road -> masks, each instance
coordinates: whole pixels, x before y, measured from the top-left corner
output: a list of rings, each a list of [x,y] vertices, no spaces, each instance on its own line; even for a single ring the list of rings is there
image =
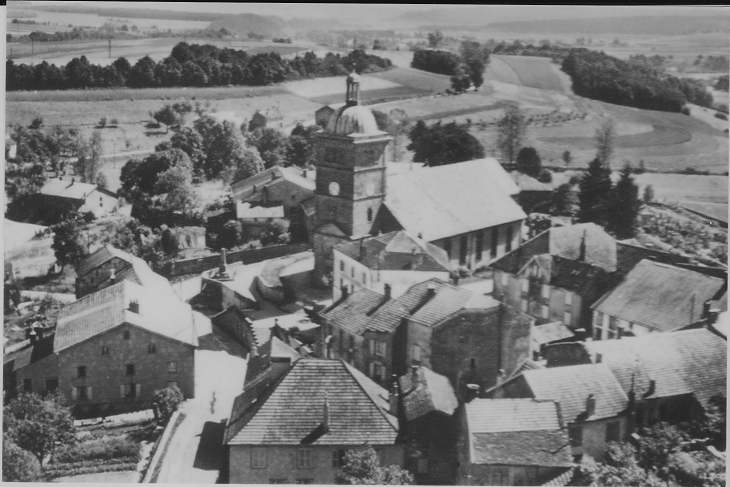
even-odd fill
[[[246,361],[223,352],[204,350],[197,350],[196,355],[196,397],[181,405],[181,411],[185,416],[170,440],[169,446],[164,458],[157,483],[193,484],[215,484],[218,478],[221,462],[225,450],[222,444],[223,430],[235,397],[242,391],[246,370]]]

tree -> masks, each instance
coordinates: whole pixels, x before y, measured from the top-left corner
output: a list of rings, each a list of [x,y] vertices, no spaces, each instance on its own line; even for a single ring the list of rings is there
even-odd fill
[[[100,160],[102,152],[102,140],[101,133],[97,130],[95,130],[88,142],[80,138],[78,145],[78,158],[75,164],[76,175],[80,176],[82,182],[94,184],[95,182],[101,165]]]
[[[515,165],[516,170],[531,177],[536,178],[540,177],[542,170],[541,158],[536,150],[531,147],[523,147],[517,155]]]
[[[606,168],[610,168],[611,159],[614,151],[615,129],[615,124],[614,119],[610,118],[602,122],[601,126],[596,130],[595,139],[597,152],[596,157]]]
[[[7,434],[3,434],[2,455],[2,482],[29,482],[42,481],[40,465],[37,459],[29,452],[17,446]]]
[[[643,200],[645,204],[647,204],[653,202],[655,197],[654,191],[652,185],[647,185],[644,189],[643,196]]]
[[[471,59],[466,62],[468,69],[468,74],[472,84],[474,85],[476,91],[478,91],[479,87],[483,85],[484,79],[485,62],[480,59],[476,58],[475,59]]]
[[[81,229],[79,224],[74,218],[70,218],[52,227],[54,235],[52,246],[57,261],[63,267],[68,264],[74,264],[87,254],[87,247],[82,243]]]
[[[393,138],[392,144],[393,146],[393,156],[392,160],[397,161],[400,159],[400,154],[398,150],[398,142],[401,136],[406,133],[410,124],[410,119],[404,110],[396,108],[389,111],[388,118],[389,122],[386,130]]]
[[[526,123],[524,114],[518,107],[510,106],[506,111],[504,115],[497,123],[498,129],[498,136],[497,145],[508,163],[513,163],[523,143],[526,133]]]
[[[578,196],[580,209],[577,216],[580,221],[585,222],[593,222],[604,226],[606,222],[605,216],[607,201],[612,188],[612,182],[610,178],[610,170],[604,166],[598,158],[594,158],[589,164],[588,168],[584,173],[579,184],[579,192]]]
[[[568,183],[564,183],[556,188],[553,192],[552,209],[552,214],[559,216],[573,216],[573,207],[577,202],[574,193],[572,189],[572,185]]]
[[[165,105],[160,110],[151,113],[152,117],[159,123],[164,124],[166,129],[166,134],[169,130],[169,127],[178,124],[178,115],[175,111],[171,105]]]
[[[272,128],[261,128],[247,134],[246,140],[249,145],[257,148],[260,155],[264,162],[265,169],[277,165],[282,166],[286,166],[286,157],[288,150],[288,140],[286,136],[280,132]]]
[[[154,188],[155,194],[167,194],[164,200],[163,209],[167,211],[180,212],[183,214],[189,214],[200,205],[200,199],[198,194],[192,186],[192,171],[189,166],[181,165],[176,165],[159,174]]]
[[[166,424],[184,400],[184,397],[177,385],[173,385],[166,388],[154,391],[153,396],[153,404],[158,417],[159,422]]]
[[[190,159],[193,167],[193,171],[195,175],[202,175],[206,157],[206,154],[203,150],[203,143],[202,136],[193,128],[185,127],[175,133],[170,140],[170,148],[174,148],[179,149],[186,153]]]
[[[76,440],[72,417],[69,409],[61,404],[60,399],[56,394],[45,399],[34,393],[23,393],[12,400],[3,410],[3,432],[18,446],[32,453],[38,460],[41,466],[48,455],[53,452],[57,444],[72,443]]]
[[[568,150],[567,150],[563,153],[562,157],[565,163],[566,167],[569,166],[572,160],[572,156],[570,151]]]
[[[221,177],[226,183],[231,184],[238,181],[244,180],[261,172],[264,170],[264,162],[256,148],[242,145],[234,150],[231,156],[230,166],[226,170],[221,173]]]
[[[306,167],[314,163],[315,155],[315,147],[313,143],[312,136],[319,128],[315,125],[311,125],[305,128],[302,124],[297,124],[293,130],[289,138],[289,142],[287,152],[287,160],[288,164],[302,167]]]
[[[34,129],[39,129],[43,124],[43,119],[40,117],[35,117],[32,121],[32,122],[29,128]]]
[[[431,166],[450,164],[483,158],[485,155],[484,148],[479,141],[470,134],[466,124],[459,125],[454,122],[444,125],[439,122],[424,130],[425,124],[420,125],[421,120],[411,132],[411,143],[407,148],[415,152],[413,160],[417,162],[424,162]]]
[[[622,170],[620,178],[609,194],[607,211],[605,216],[607,221],[606,230],[615,234],[618,239],[626,239],[634,237],[636,230],[636,222],[641,206],[641,201],[639,198],[639,189],[631,175],[632,172],[630,164],[626,164]]]
[[[441,43],[443,40],[443,35],[440,31],[436,30],[438,31],[428,33],[428,43],[431,48],[435,50]]]
[[[414,162],[424,162],[428,154],[429,144],[429,129],[423,120],[420,118],[409,132],[410,144],[405,148],[414,152],[413,159]]]
[[[466,65],[460,64],[457,68],[456,72],[451,78],[451,83],[452,89],[455,93],[459,94],[465,92],[471,85],[471,79]]]
[[[385,467],[379,465],[378,455],[371,446],[363,450],[351,450],[346,452],[345,457],[345,463],[341,472],[336,477],[336,483],[342,485],[408,485],[413,484],[414,480],[412,474],[396,465]]]

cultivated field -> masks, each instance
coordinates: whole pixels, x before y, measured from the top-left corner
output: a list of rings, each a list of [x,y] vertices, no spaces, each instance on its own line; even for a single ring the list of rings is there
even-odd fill
[[[549,58],[520,56],[490,56],[490,63],[485,78],[534,88],[569,93],[571,84],[569,77],[559,70],[559,65],[552,62]],[[497,76],[493,79],[490,75]],[[490,68],[494,71],[489,72]]]

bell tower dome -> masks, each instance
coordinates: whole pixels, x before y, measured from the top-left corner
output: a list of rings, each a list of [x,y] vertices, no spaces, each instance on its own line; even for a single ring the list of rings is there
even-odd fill
[[[315,255],[315,277],[320,284],[323,277],[332,271],[333,254],[331,249],[336,245],[370,234],[386,193],[386,177],[385,148],[392,138],[379,129],[371,111],[360,104],[360,76],[356,73],[354,69],[346,78],[345,104],[331,118],[325,130],[317,134],[317,170],[315,196],[316,210],[316,220],[313,236],[313,243]]]

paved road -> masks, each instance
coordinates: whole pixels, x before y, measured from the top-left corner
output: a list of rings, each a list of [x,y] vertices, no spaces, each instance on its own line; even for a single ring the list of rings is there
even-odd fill
[[[171,439],[168,449],[163,460],[157,483],[195,484],[214,484],[218,478],[221,460],[225,451],[222,445],[223,430],[231,409],[233,401],[242,389],[246,371],[246,361],[223,352],[200,350],[196,352],[196,398],[188,401],[181,407],[181,412],[186,415]]]

